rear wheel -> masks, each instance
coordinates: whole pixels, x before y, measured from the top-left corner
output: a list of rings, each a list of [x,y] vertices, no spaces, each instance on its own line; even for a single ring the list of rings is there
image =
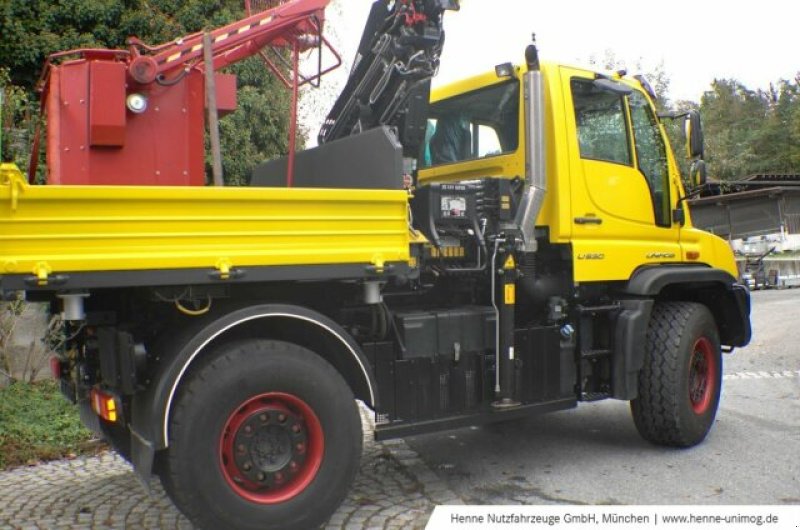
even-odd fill
[[[688,302],[657,303],[653,310],[647,336],[644,366],[640,373],[638,398],[631,402],[631,410],[636,427],[644,438],[656,444],[681,447],[692,447],[704,440],[714,421],[720,397],[722,366],[719,337],[714,318],[706,306]]]
[[[338,372],[327,362],[307,349],[284,342],[260,340],[230,344],[211,355],[189,375],[177,396],[170,423],[170,446],[164,456],[165,466],[162,481],[172,500],[195,524],[203,528],[282,529],[318,527],[329,517],[342,501],[355,475],[361,453],[362,436],[360,419],[352,392]]]

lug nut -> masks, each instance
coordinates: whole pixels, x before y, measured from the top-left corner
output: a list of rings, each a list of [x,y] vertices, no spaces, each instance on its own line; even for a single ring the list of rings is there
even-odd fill
[[[274,476],[275,482],[278,483],[282,482],[284,478],[283,474],[281,472],[277,472]]]
[[[289,465],[289,467],[292,472],[296,472],[298,468],[298,464],[294,461],[291,461]]]
[[[240,444],[237,448],[237,451],[242,454],[246,452],[246,447],[244,444]]]
[[[257,476],[257,480],[261,482],[263,482],[264,481],[266,477],[264,473],[259,473]]]
[[[291,429],[294,433],[299,433],[301,429],[301,428],[299,424],[294,424]]]
[[[296,451],[301,453],[305,451],[305,444],[303,443],[299,443],[297,444],[296,445]]]
[[[279,414],[278,416],[278,420],[280,423],[284,423],[286,421],[287,417],[285,414]]]
[[[250,425],[246,425],[244,428],[244,431],[249,434],[252,433],[252,427]]]
[[[267,414],[261,414],[259,418],[260,419],[262,423],[267,423],[269,418],[268,418]]]
[[[243,469],[246,471],[250,471],[252,467],[251,463],[248,462],[243,465]]]

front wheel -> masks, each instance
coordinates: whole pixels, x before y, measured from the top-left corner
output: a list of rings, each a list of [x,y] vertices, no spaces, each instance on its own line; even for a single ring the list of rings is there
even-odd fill
[[[188,375],[177,396],[170,423],[170,446],[164,456],[166,464],[162,479],[166,490],[177,506],[198,526],[203,528],[272,529],[313,529],[324,523],[343,500],[355,475],[361,455],[362,435],[360,418],[352,392],[340,374],[326,361],[305,348],[284,342],[256,340],[227,345],[210,355]]]
[[[655,304],[648,329],[644,365],[639,376],[638,398],[631,401],[631,410],[637,430],[647,440],[660,445],[683,447],[694,446],[704,440],[714,421],[720,397],[722,369],[719,336],[715,321],[707,307],[701,304],[686,302],[668,302]]]

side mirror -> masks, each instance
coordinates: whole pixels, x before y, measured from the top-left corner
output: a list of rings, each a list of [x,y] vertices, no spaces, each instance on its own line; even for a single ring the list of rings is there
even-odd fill
[[[707,180],[707,168],[704,160],[698,159],[693,162],[690,168],[689,173],[690,181],[693,188],[699,188],[706,184]]]
[[[704,141],[700,113],[695,110],[691,110],[686,115],[685,127],[687,147],[687,154],[689,159],[704,158]]]

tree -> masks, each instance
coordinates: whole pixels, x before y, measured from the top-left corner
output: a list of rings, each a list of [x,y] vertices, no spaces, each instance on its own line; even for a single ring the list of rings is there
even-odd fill
[[[701,101],[701,110],[704,120],[707,149],[706,150],[710,175],[725,180],[739,177],[759,171],[764,165],[763,156],[756,148],[755,139],[768,114],[768,105],[762,93],[750,90],[739,82],[732,79],[717,79],[711,84],[711,89],[704,94]]]
[[[796,133],[798,125],[796,121],[799,116],[797,110],[800,105],[800,87],[796,82],[782,80],[776,85],[770,85],[769,91],[761,94],[766,98],[768,106],[766,118],[759,129],[754,133],[753,142],[753,149],[758,155],[760,163],[763,167],[761,172],[790,172],[795,168],[800,167],[800,141]]]
[[[658,111],[664,110],[669,107],[669,99],[670,79],[666,71],[663,61],[648,70],[643,66],[644,60],[641,56],[630,66],[628,61],[624,59],[620,59],[612,50],[606,49],[601,60],[596,55],[591,55],[588,60],[589,64],[597,68],[610,71],[619,71],[624,70],[632,75],[641,74],[653,88],[656,94],[656,99],[655,103]]]
[[[31,114],[34,107],[29,94],[22,88],[11,83],[9,69],[0,66],[0,136],[2,136],[2,149],[0,153],[0,162],[13,161],[22,164],[26,163],[24,157],[14,157],[14,153],[27,153],[27,145],[31,137],[34,124]]]
[[[0,66],[10,70],[10,82],[26,91],[34,101],[33,91],[46,56],[57,51],[86,47],[124,48],[126,39],[134,34],[149,44],[162,43],[199,30],[221,26],[244,16],[241,0],[73,0],[6,0],[0,7]],[[223,165],[227,183],[240,184],[246,181],[253,166],[269,158],[284,154],[287,150],[289,94],[256,58],[235,65],[229,70],[239,76],[239,111],[221,120],[221,136],[224,156]]]

